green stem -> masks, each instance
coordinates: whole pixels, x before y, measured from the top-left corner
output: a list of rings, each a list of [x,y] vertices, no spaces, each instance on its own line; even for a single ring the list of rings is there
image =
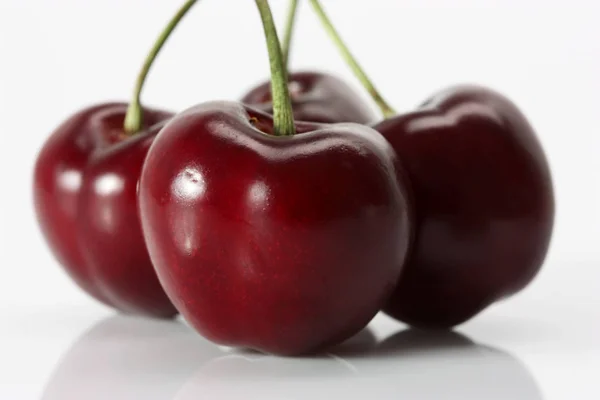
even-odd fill
[[[298,6],[298,0],[291,0],[289,8],[284,36],[282,43],[282,47],[283,61],[286,71],[289,71],[289,65],[290,49],[293,36],[294,29],[296,18]]]
[[[287,83],[287,75],[284,66],[280,43],[268,0],[255,0],[258,9],[262,20],[270,61],[272,95],[273,99],[274,131],[275,135],[280,136],[288,136],[296,134],[292,105]]]
[[[314,10],[328,34],[355,75],[371,96],[380,109],[385,118],[388,118],[397,114],[393,108],[386,102],[367,75],[356,59],[351,53],[349,49],[335,28],[318,0],[310,0]]]
[[[198,0],[187,0],[161,33],[158,38],[147,57],[138,76],[135,86],[133,98],[128,108],[124,123],[124,129],[127,134],[132,135],[140,131],[143,125],[143,109],[141,103],[141,93],[145,82],[153,63],[169,37],[179,23],[191,8]]]

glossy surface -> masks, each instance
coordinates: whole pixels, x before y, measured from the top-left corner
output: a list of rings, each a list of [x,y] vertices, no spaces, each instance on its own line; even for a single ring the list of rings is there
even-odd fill
[[[44,390],[43,400],[75,399],[80,396],[90,399],[132,399],[189,400],[201,398],[232,400],[243,398],[262,399],[342,398],[347,399],[394,399],[404,395],[417,399],[456,399],[541,400],[542,396],[535,380],[525,365],[508,353],[476,343],[464,336],[456,333],[429,334],[417,331],[380,329],[385,335],[383,340],[375,340],[372,331],[367,331],[328,353],[312,359],[290,359],[222,350],[189,332],[189,328],[176,323],[167,326],[153,321],[137,321],[115,316],[103,321],[88,332],[71,347],[56,368]],[[162,385],[158,385],[150,378],[154,375],[162,377]],[[97,361],[90,367],[90,358]]]
[[[381,314],[357,337],[319,356],[299,358],[281,358],[217,347],[201,337],[183,323],[112,315],[106,310],[94,305],[17,306],[0,312],[4,324],[0,334],[0,373],[0,398],[25,400],[134,399],[157,400],[216,399],[223,400],[252,399],[261,400],[342,398],[361,400],[368,398],[387,400],[405,399],[508,400],[560,400],[567,399],[596,400],[600,392],[597,382],[597,372],[600,366],[600,320],[591,318],[600,299],[594,284],[599,276],[591,259],[587,264],[575,266],[584,275],[562,300],[552,295],[557,288],[552,283],[535,286],[535,296],[521,296],[461,327],[459,334],[430,334],[409,330]],[[564,268],[552,268],[558,278],[572,272]],[[36,359],[25,356],[33,351]],[[558,262],[552,266],[560,267],[565,264]]]
[[[78,399],[97,400],[158,399],[165,400],[172,399],[200,365],[222,355],[222,351],[192,332],[189,327],[177,322],[122,316],[114,316],[103,319],[88,330],[76,341],[61,359],[44,388],[42,400],[61,400]],[[162,379],[159,385],[152,384],[156,376],[170,376],[174,379]]]
[[[272,117],[234,103],[208,103],[179,114],[161,132],[152,146],[143,169],[140,194],[140,207],[144,232],[152,259],[162,284],[177,308],[202,335],[218,343],[256,349],[264,352],[289,355],[304,353],[339,342],[357,332],[369,322],[386,300],[398,278],[407,252],[410,225],[406,193],[398,187],[394,170],[395,154],[383,137],[368,127],[354,124],[324,125],[298,124],[298,134],[291,137],[277,137],[263,133],[272,130]]]
[[[507,399],[541,400],[542,396],[534,379],[523,364],[510,355],[492,348],[476,344],[464,336],[449,332],[437,335],[428,335],[424,332],[404,330],[389,335],[370,349],[358,354],[346,354],[343,349],[322,356],[320,360],[309,360],[304,362],[266,357],[252,357],[241,355],[223,356],[204,365],[197,374],[184,385],[175,398],[179,400],[192,400],[202,391],[211,397],[230,400],[245,398],[250,392],[254,399],[316,398],[321,399],[396,399],[400,398],[423,399]],[[232,375],[237,384],[230,384]],[[299,397],[300,392],[307,397]]]
[[[193,329],[175,321],[119,316],[80,295],[68,282],[57,282],[62,294],[72,294],[57,301],[53,295],[55,287],[44,287],[40,296],[13,303],[5,296],[7,307],[0,309],[2,324],[0,331],[0,399],[37,400],[124,400],[249,399],[253,400],[310,399],[327,400],[337,398],[363,400],[367,398],[386,400],[410,399],[495,400],[597,400],[600,396],[598,373],[600,367],[600,320],[597,316],[600,302],[598,256],[574,261],[571,257],[557,258],[554,252],[539,282],[521,296],[516,296],[458,328],[460,336],[418,334],[381,313],[354,339],[316,357],[282,358],[218,347],[201,338]],[[41,266],[47,256],[36,246],[35,256]],[[13,260],[0,253],[2,261]]]
[[[95,106],[79,112],[64,123],[52,134],[40,152],[35,166],[34,189],[35,209],[43,233],[55,256],[79,286],[98,300],[123,312],[171,318],[176,311],[161,288],[149,258],[143,238],[137,208],[137,193],[142,164],[152,141],[162,124],[172,114],[148,109],[145,114],[147,123],[145,130],[130,139],[123,136],[122,126],[127,105],[114,103]]]
[[[546,158],[533,130],[519,110],[503,96],[484,88],[463,86],[450,89],[432,98],[417,111],[382,122],[374,127],[388,139],[402,160],[412,183],[417,218],[415,243],[405,271],[391,300],[385,309],[387,313],[413,326],[428,328],[442,328],[454,326],[468,320],[490,304],[522,289],[535,277],[545,258],[553,228],[554,206],[552,183]]]
[[[365,124],[370,123],[376,120],[376,116],[364,99],[352,88],[342,80],[332,75],[314,72],[297,72],[289,75],[289,85],[295,119],[299,121],[306,121],[324,123],[330,123],[351,122]],[[268,81],[259,85],[243,97],[241,101],[270,114],[273,112],[270,82]]]

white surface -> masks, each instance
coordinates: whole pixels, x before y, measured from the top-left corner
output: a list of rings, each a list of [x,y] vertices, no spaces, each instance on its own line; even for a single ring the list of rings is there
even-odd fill
[[[483,347],[397,351],[391,357],[380,357],[376,351],[318,359],[284,360],[222,353],[182,326],[117,318],[79,291],[54,262],[38,231],[31,207],[31,174],[35,155],[50,131],[68,115],[87,104],[128,97],[137,70],[156,33],[180,2],[152,0],[1,0],[0,5],[0,122],[4,141],[0,149],[0,399],[219,399],[238,398],[279,399],[332,398],[337,394],[350,398],[398,399],[600,399],[600,264],[599,162],[600,138],[600,29],[597,23],[600,7],[597,0],[417,0],[323,1],[344,36],[384,93],[399,109],[409,109],[446,85],[474,81],[500,90],[521,106],[539,132],[553,167],[558,204],[557,222],[552,251],[540,276],[523,294],[491,308],[459,330]],[[146,103],[178,110],[206,100],[238,98],[253,82],[265,78],[268,67],[261,29],[252,1],[204,1],[184,22],[156,64],[143,97]],[[354,82],[307,7],[303,8],[293,58],[294,67],[333,71]],[[371,327],[380,339],[404,327],[381,316]],[[272,1],[277,17],[283,18],[287,1]]]
[[[0,373],[0,399],[89,400],[171,399],[182,400],[207,398],[224,400],[253,399],[393,399],[520,400],[597,399],[600,392],[596,375],[600,372],[599,324],[592,284],[574,282],[589,298],[569,299],[554,297],[549,292],[539,297],[526,295],[517,300],[497,306],[458,330],[464,337],[460,339],[448,334],[431,338],[422,333],[410,333],[401,325],[379,315],[369,327],[378,342],[372,343],[364,332],[351,342],[318,357],[297,359],[286,359],[219,348],[201,338],[181,322],[164,322],[117,316],[99,307],[80,307],[64,305],[59,307],[18,308],[3,315]],[[600,274],[593,277],[597,283]]]

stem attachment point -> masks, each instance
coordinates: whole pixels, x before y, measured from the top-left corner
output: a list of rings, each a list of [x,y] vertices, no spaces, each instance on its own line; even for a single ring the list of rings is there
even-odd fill
[[[133,135],[141,130],[143,123],[143,108],[141,104],[141,93],[148,74],[151,68],[153,63],[169,37],[179,23],[191,8],[198,0],[187,0],[161,33],[158,38],[147,57],[137,78],[134,90],[134,95],[127,111],[124,123],[124,129],[126,134]]]
[[[272,96],[273,100],[273,108],[274,132],[276,136],[290,136],[296,133],[292,104],[288,88],[287,79],[287,72],[284,65],[282,52],[275,24],[268,0],[255,0],[258,9],[262,20],[270,60]]]

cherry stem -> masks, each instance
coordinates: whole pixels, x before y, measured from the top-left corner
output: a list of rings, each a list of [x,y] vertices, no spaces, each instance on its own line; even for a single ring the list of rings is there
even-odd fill
[[[299,2],[296,0],[291,0],[290,3],[287,19],[286,26],[282,43],[282,47],[283,61],[286,71],[289,71],[289,63],[291,43],[293,38],[293,34],[294,30],[297,12]]]
[[[143,125],[143,109],[141,103],[141,93],[148,74],[156,58],[166,42],[179,23],[191,8],[198,0],[187,0],[184,4],[170,21],[163,31],[162,31],[147,57],[137,78],[134,90],[133,98],[128,108],[124,123],[124,129],[127,134],[132,135],[140,131]]]
[[[282,53],[279,39],[270,6],[268,0],[255,0],[258,9],[262,20],[270,61],[273,108],[274,134],[277,136],[290,136],[296,134],[291,98],[288,90],[286,70],[284,66]]]
[[[333,24],[318,0],[310,0],[313,8],[320,20],[323,26],[340,53],[357,78],[368,92],[380,109],[385,118],[391,117],[397,114],[395,110],[387,103],[381,95],[351,52],[333,25]]]

